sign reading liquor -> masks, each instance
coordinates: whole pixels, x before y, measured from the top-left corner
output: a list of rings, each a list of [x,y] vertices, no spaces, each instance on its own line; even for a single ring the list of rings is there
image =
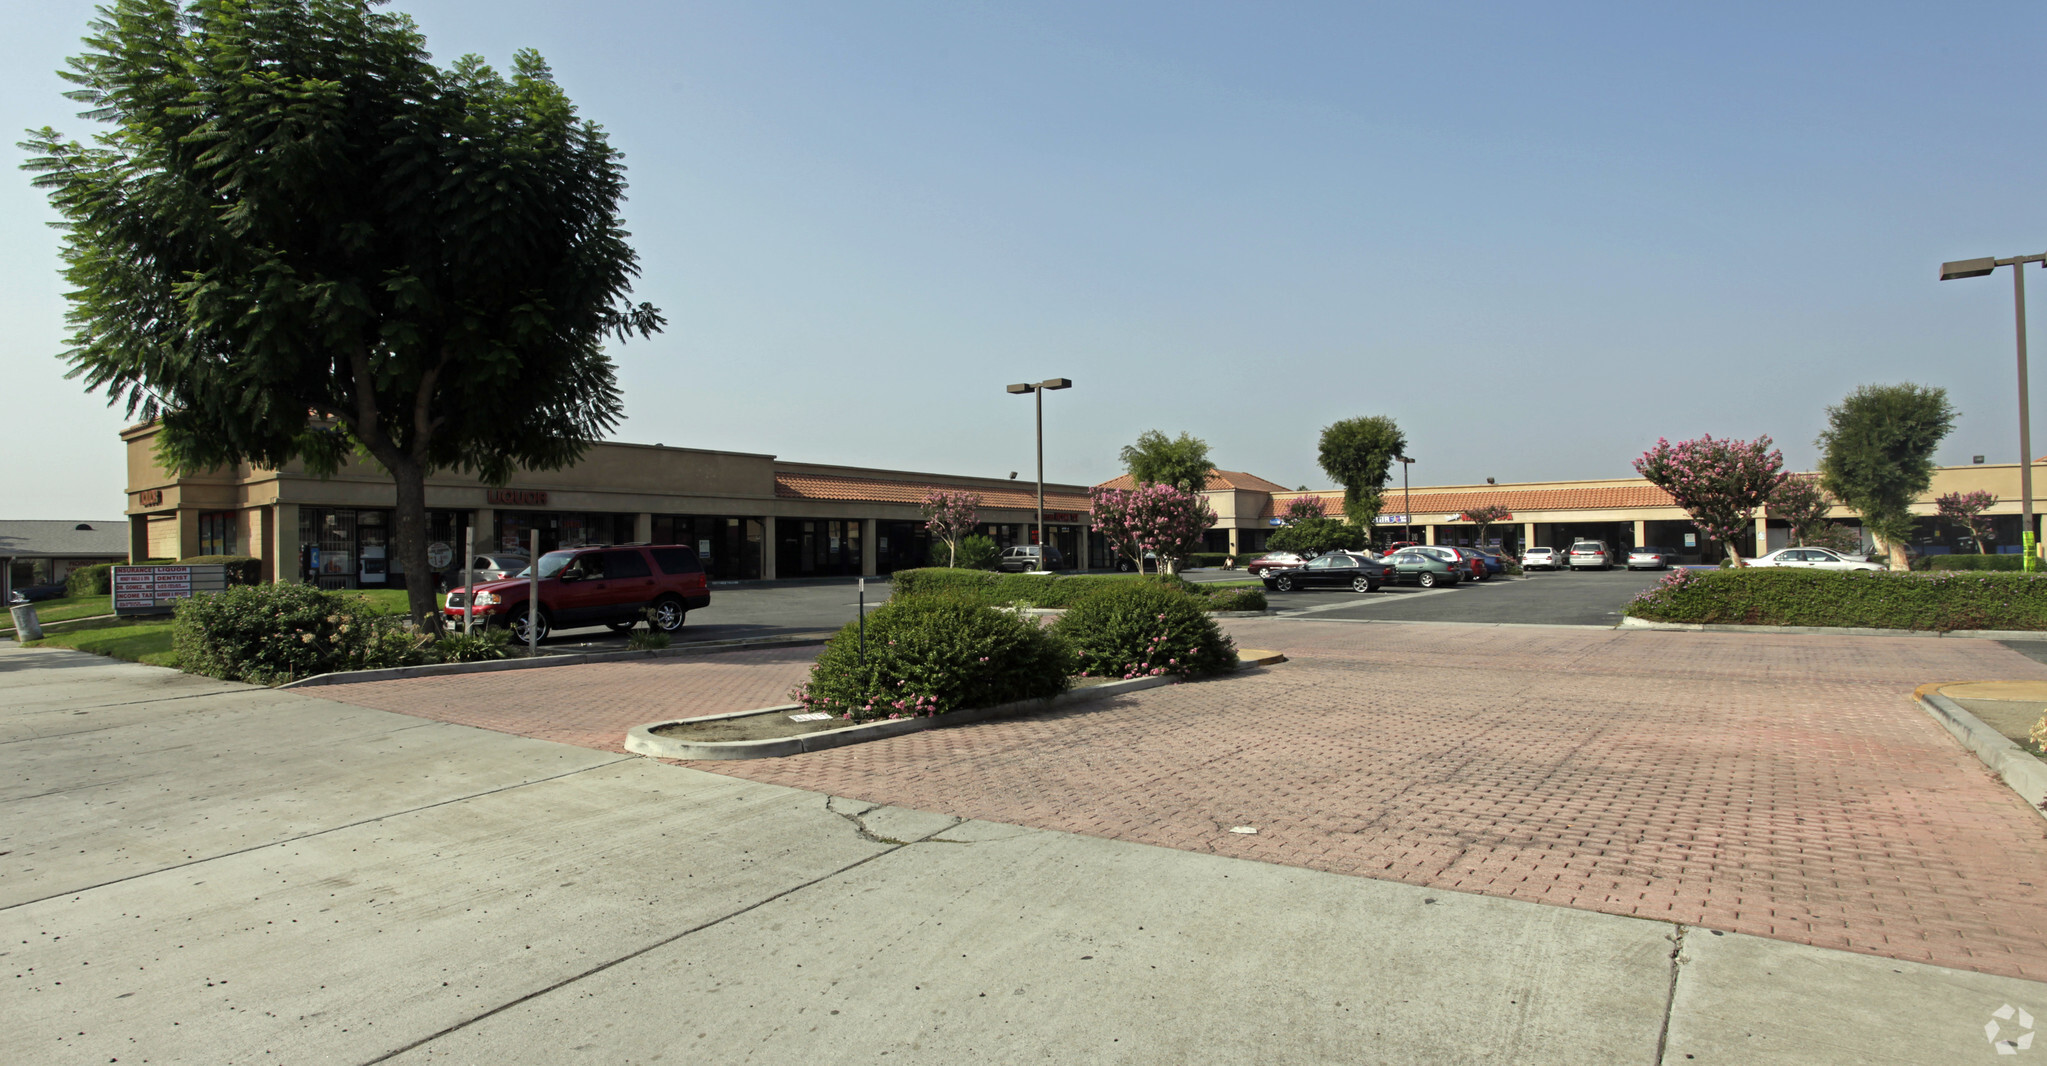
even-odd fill
[[[144,490],[138,494],[138,501],[140,506],[153,507],[161,505],[163,497],[162,489]]]
[[[176,600],[188,598],[196,593],[222,591],[226,586],[226,566],[218,564],[181,566],[114,566],[112,574],[112,594],[115,613],[119,615],[170,613]]]
[[[487,491],[487,501],[492,505],[529,506],[546,506],[548,502],[548,493],[543,490],[491,489]]]

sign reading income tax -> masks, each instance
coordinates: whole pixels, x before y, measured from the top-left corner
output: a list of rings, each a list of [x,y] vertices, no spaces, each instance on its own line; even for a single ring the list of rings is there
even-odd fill
[[[113,606],[117,615],[166,614],[171,612],[177,600],[189,598],[198,592],[217,592],[227,588],[226,567],[220,563],[182,566],[116,565],[112,572],[112,588]]]

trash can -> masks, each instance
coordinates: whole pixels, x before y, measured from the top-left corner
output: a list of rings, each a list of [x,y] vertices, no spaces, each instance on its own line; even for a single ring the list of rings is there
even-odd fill
[[[37,640],[43,637],[36,609],[31,603],[12,606],[11,613],[16,631],[17,641]]]

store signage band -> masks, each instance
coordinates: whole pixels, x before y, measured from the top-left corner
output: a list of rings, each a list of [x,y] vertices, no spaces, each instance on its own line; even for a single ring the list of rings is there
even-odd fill
[[[163,499],[163,494],[161,489],[144,490],[138,494],[138,502],[140,506],[147,507],[159,506]]]
[[[492,505],[535,506],[546,506],[548,502],[548,492],[543,490],[490,489],[487,492],[487,502]]]

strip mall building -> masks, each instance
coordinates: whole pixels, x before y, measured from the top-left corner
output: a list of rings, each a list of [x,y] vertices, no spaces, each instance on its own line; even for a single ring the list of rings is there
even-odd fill
[[[603,543],[658,542],[691,544],[721,581],[882,574],[922,564],[930,547],[918,505],[934,487],[980,493],[982,531],[1002,545],[1033,542],[1036,499],[1033,482],[788,462],[769,455],[603,442],[566,470],[525,473],[501,488],[450,472],[428,479],[430,561],[440,570],[459,569],[464,536],[473,535],[478,553],[524,550],[537,530],[543,550]],[[391,586],[405,581],[391,544],[393,484],[370,466],[353,464],[325,480],[292,465],[279,470],[245,467],[175,478],[156,460],[154,423],[125,430],[130,558],[138,560],[243,553],[261,558],[266,580],[311,578],[331,587]],[[1492,485],[1421,486],[1387,491],[1382,538],[1470,545],[1480,533],[1463,515],[1486,506],[1503,507],[1511,516],[1489,526],[1483,538],[1507,550],[1596,538],[1618,548],[1656,544],[1708,562],[1719,557],[1663,492],[1638,478]],[[1211,552],[1260,551],[1292,499],[1309,496],[1330,515],[1341,515],[1340,491],[1297,492],[1247,473],[1218,470],[1205,493],[1219,519],[1206,538]],[[1942,468],[1916,511],[1926,516],[1915,548],[1923,552],[1973,550],[1960,531],[1933,520],[1933,498],[1950,491],[1991,491],[1994,550],[2017,550],[2019,469],[2009,464]],[[1084,569],[1110,564],[1106,541],[1090,529],[1087,485],[1045,485],[1047,540]],[[1783,546],[1787,533],[1782,523],[1759,517],[1744,552]]]

